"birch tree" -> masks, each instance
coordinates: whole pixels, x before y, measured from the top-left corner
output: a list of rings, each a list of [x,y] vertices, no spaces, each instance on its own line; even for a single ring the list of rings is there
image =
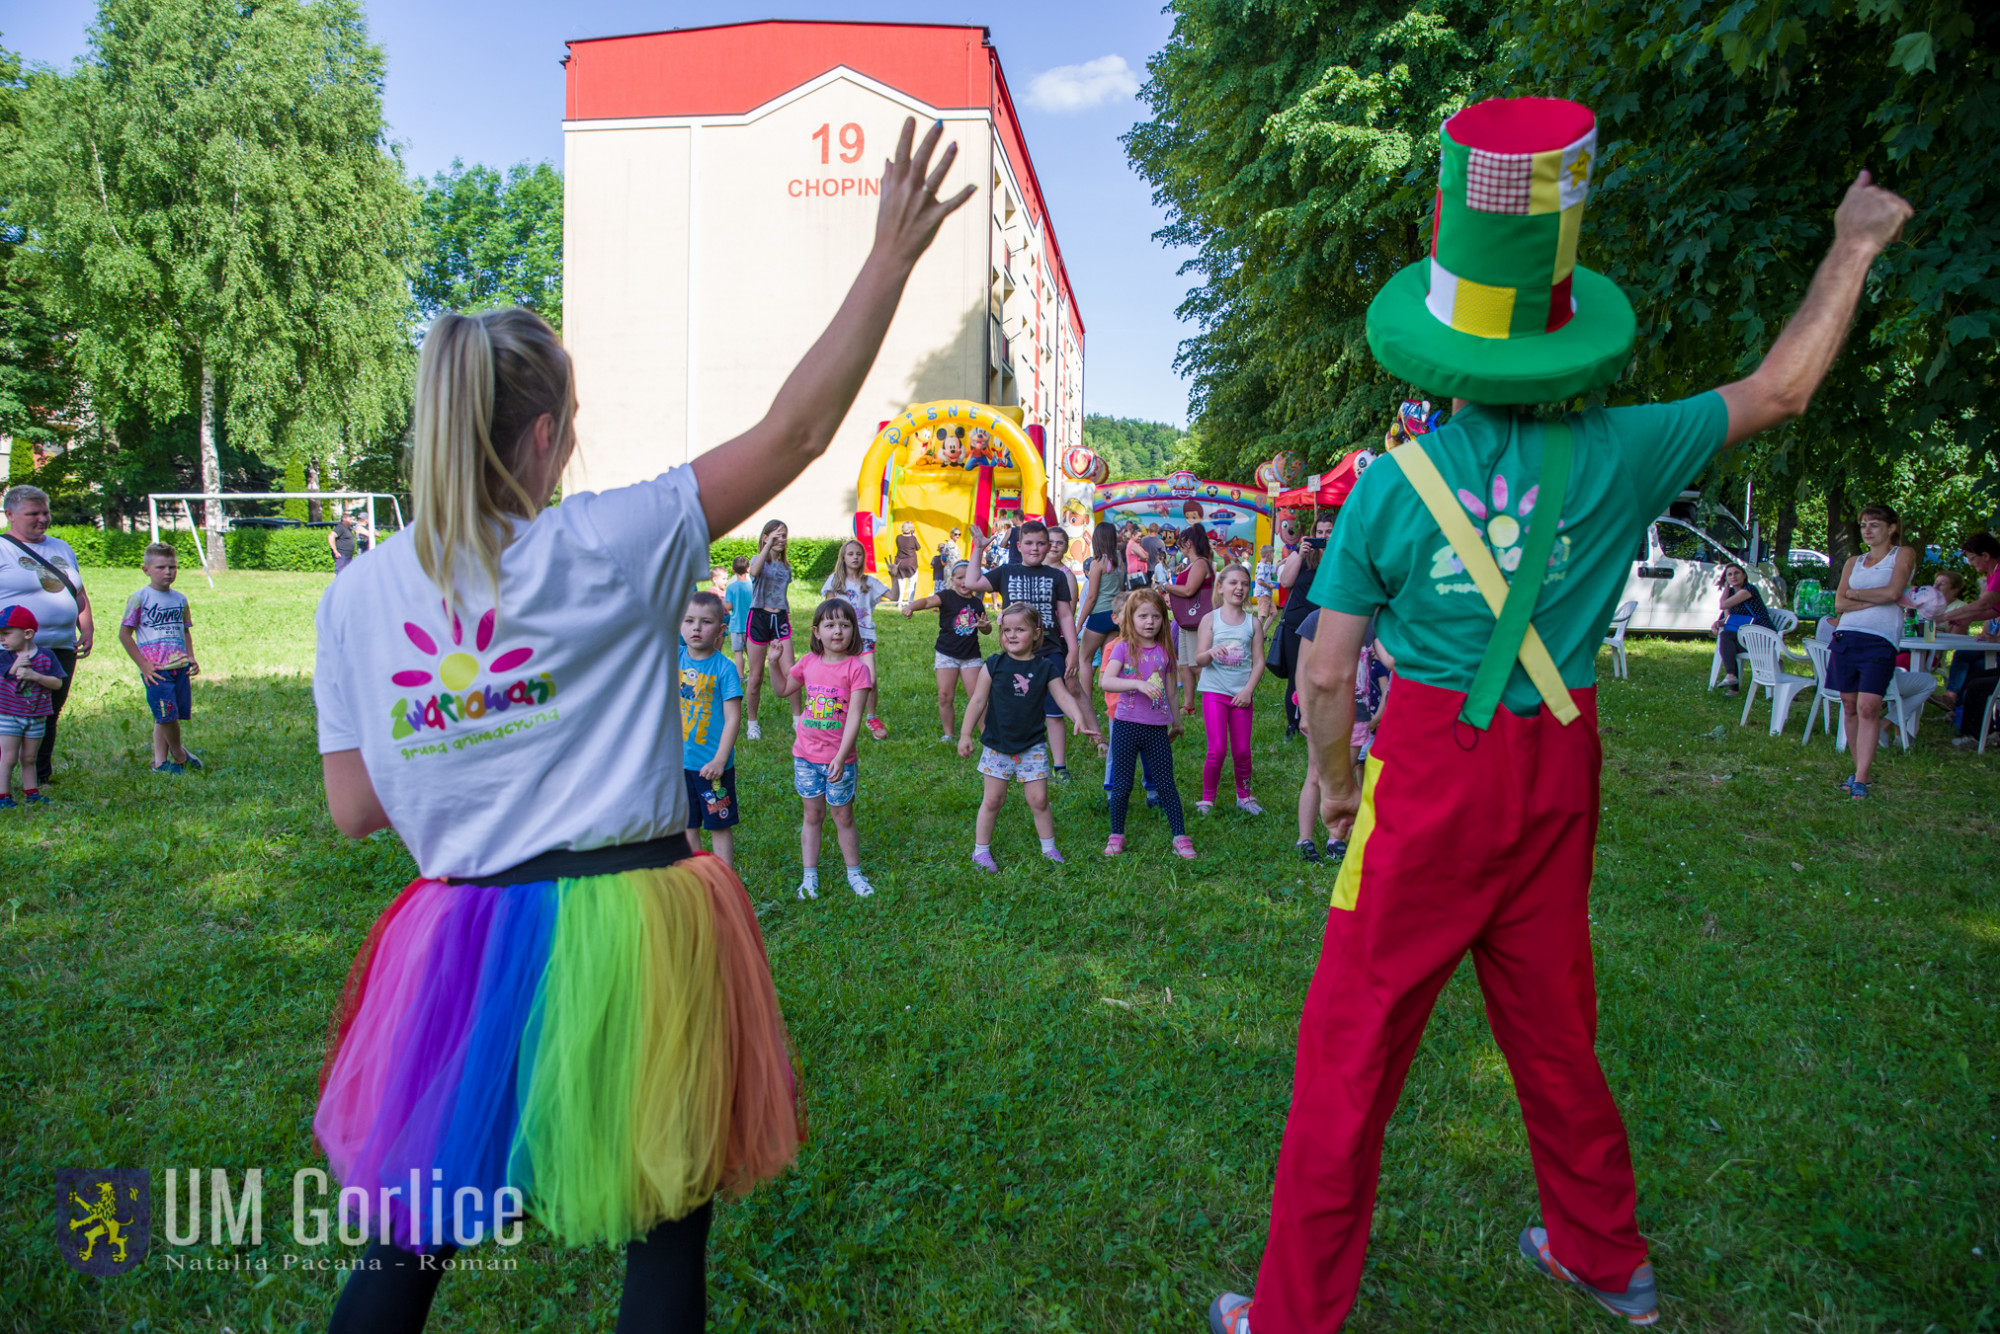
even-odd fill
[[[282,454],[289,435],[368,434],[390,419],[407,395],[412,363],[407,254],[415,199],[386,135],[380,103],[384,64],[355,0],[102,0],[87,55],[69,72],[31,78],[15,187],[39,262],[78,331],[75,359],[98,397],[165,416],[195,412],[204,491],[220,491],[217,422],[225,419],[234,442],[262,455]],[[211,561],[224,563],[220,506],[204,506]]]

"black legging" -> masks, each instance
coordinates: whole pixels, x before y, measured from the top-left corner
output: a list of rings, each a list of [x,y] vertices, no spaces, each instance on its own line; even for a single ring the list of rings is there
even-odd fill
[[[705,1250],[712,1214],[712,1201],[681,1219],[660,1224],[642,1240],[629,1243],[616,1334],[661,1334],[672,1330],[698,1334],[706,1327]],[[416,1334],[423,1329],[444,1268],[458,1248],[447,1246],[422,1256],[379,1241],[367,1249],[364,1266],[354,1271],[341,1293],[329,1325],[329,1334]]]
[[[1732,679],[1738,678],[1738,669],[1737,662],[1740,651],[1740,644],[1735,631],[1726,629],[1719,632],[1718,644],[1724,666],[1725,677]]]
[[[1985,670],[1983,666],[1969,672],[1958,695],[1960,713],[1958,735],[1977,738],[1989,698],[2000,683],[2000,671]]]
[[[1285,613],[1280,622],[1276,647],[1276,663],[1269,664],[1273,673],[1292,683],[1292,687],[1282,692],[1287,736],[1299,734],[1301,717],[1296,695],[1296,672],[1303,639],[1299,632],[1306,618],[1316,609],[1304,587],[1295,585],[1286,603]]]
[[[1156,792],[1164,809],[1175,837],[1185,836],[1184,814],[1174,779],[1169,729],[1166,725],[1136,723],[1120,720],[1114,730],[1110,748],[1111,772],[1110,831],[1122,835],[1139,757],[1143,755],[1147,776],[1154,780]]]
[[[37,752],[36,765],[38,784],[46,784],[52,775],[59,719],[69,694],[76,667],[77,655],[74,648],[53,647],[48,650],[56,660],[63,673],[63,680],[60,687],[50,692],[53,710],[47,720],[46,727]],[[26,774],[22,785],[26,787]]]

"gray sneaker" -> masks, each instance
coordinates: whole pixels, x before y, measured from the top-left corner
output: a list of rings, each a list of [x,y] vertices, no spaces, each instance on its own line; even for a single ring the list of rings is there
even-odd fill
[[[1214,1299],[1209,1310],[1209,1328],[1212,1334],[1250,1334],[1249,1318],[1251,1303],[1251,1298],[1230,1292],[1225,1292]]]
[[[1658,1320],[1656,1284],[1650,1263],[1642,1263],[1633,1273],[1627,1288],[1622,1292],[1610,1292],[1593,1287],[1561,1265],[1549,1251],[1546,1230],[1531,1226],[1520,1233],[1519,1246],[1522,1254],[1547,1276],[1579,1288],[1599,1303],[1607,1312],[1623,1317],[1634,1326],[1650,1326]]]

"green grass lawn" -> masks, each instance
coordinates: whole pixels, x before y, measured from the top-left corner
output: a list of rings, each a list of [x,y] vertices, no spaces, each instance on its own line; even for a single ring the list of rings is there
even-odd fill
[[[1304,751],[1283,743],[1274,683],[1258,717],[1256,791],[1272,813],[1196,823],[1197,862],[1172,858],[1158,817],[1135,810],[1127,856],[1100,859],[1106,821],[1089,759],[1056,802],[1065,867],[1040,862],[1024,805],[1009,805],[996,845],[999,878],[968,867],[978,776],[935,738],[929,618],[884,628],[889,742],[863,741],[859,822],[876,897],[856,901],[835,874],[817,903],[795,901],[797,811],[782,725],[739,750],[742,870],[760,909],[780,995],[803,1066],[811,1137],[795,1170],[748,1199],[719,1206],[710,1266],[713,1326],[725,1330],[1199,1330],[1212,1293],[1253,1283],[1289,1090],[1296,1020],[1318,949],[1333,871],[1295,861],[1291,814]],[[1628,1123],[1667,1329],[1715,1331],[1968,1331],[2000,1328],[2000,863],[2000,759],[1951,752],[1935,710],[1912,754],[1884,753],[1876,799],[1857,806],[1831,787],[1844,771],[1826,741],[1735,726],[1739,705],[1706,693],[1706,643],[1637,640],[1628,681],[1604,681],[1605,813],[1594,904],[1604,1063]],[[210,769],[174,782],[147,773],[149,729],[137,677],[107,630],[71,701],[53,810],[0,813],[8,870],[0,896],[0,1245],[20,1259],[0,1289],[0,1327],[22,1331],[318,1330],[336,1296],[336,1275],[289,1269],[292,1173],[321,1163],[309,1131],[325,1024],[349,960],[372,920],[414,870],[398,843],[340,838],[322,806],[309,679],[318,575],[187,577],[204,669],[187,735]],[[1371,1263],[1350,1329],[1539,1331],[1612,1328],[1595,1307],[1531,1273],[1513,1247],[1537,1207],[1518,1111],[1468,966],[1446,988],[1389,1131]],[[436,1330],[610,1330],[615,1320],[619,1257],[547,1247],[531,1229],[515,1272],[453,1275],[431,1322]],[[55,1169],[112,1165],[153,1169],[153,1254],[135,1274],[94,1280],[65,1269],[54,1246]],[[170,1250],[164,1239],[164,1168],[263,1167],[267,1180],[263,1247]],[[86,576],[109,620],[139,575],[96,569]],[[269,1267],[175,1271],[168,1253]],[[1198,787],[1198,741],[1177,754],[1187,801]]]

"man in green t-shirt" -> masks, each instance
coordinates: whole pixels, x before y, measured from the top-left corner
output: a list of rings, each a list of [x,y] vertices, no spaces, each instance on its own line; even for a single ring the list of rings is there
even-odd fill
[[[1567,413],[1555,407],[1609,384],[1631,359],[1634,313],[1614,283],[1575,263],[1579,227],[1598,148],[1593,113],[1573,102],[1521,97],[1477,103],[1445,122],[1432,256],[1390,278],[1368,311],[1369,344],[1387,370],[1454,402],[1449,423],[1378,458],[1355,485],[1311,590],[1321,624],[1299,689],[1322,783],[1324,821],[1350,840],[1301,1022],[1293,1098],[1277,1167],[1270,1226],[1254,1299],[1224,1293],[1209,1311],[1214,1334],[1287,1334],[1339,1330],[1359,1290],[1385,1128],[1436,996],[1469,950],[1524,1113],[1544,1217],[1519,1238],[1528,1261],[1638,1325],[1658,1318],[1653,1274],[1635,1219],[1636,1193],[1624,1127],[1595,1055],[1596,1005],[1587,917],[1601,765],[1593,685],[1597,650],[1647,526],[1719,450],[1803,413],[1839,349],[1873,258],[1898,237],[1911,208],[1861,175],[1835,213],[1835,239],[1800,308],[1751,377],[1681,402]],[[1356,663],[1371,616],[1398,672],[1360,784],[1348,761]]]

